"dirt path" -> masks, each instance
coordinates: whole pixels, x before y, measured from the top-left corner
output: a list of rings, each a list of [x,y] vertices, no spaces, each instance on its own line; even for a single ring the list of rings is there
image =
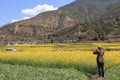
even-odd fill
[[[98,77],[97,75],[93,75],[90,80],[106,80],[101,77]]]

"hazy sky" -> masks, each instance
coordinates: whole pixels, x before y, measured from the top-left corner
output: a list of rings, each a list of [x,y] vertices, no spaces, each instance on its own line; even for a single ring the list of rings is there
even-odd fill
[[[0,3],[0,26],[13,22],[18,21],[16,20],[26,19],[30,18],[42,12],[48,11],[50,10],[54,10],[58,9],[58,8],[70,3],[76,0],[1,0]]]

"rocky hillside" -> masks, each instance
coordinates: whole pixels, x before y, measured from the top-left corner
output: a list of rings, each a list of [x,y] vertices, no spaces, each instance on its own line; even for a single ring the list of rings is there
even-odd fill
[[[72,41],[80,41],[84,40],[85,41],[102,40],[119,41],[120,39],[120,0],[77,0],[72,3],[64,6],[55,11],[51,11],[42,13],[30,19],[26,20],[19,21],[14,23],[8,24],[0,28],[0,40],[3,41],[34,41],[51,42],[55,41],[60,42],[67,41],[65,42]]]
[[[3,26],[0,30],[0,34],[1,40],[4,39],[4,40],[13,41],[20,40],[24,41],[29,40],[33,40],[31,39],[36,40],[41,39],[56,31],[60,31],[62,29],[72,26],[76,24],[76,20],[73,19],[67,15],[65,15],[60,11],[59,10],[57,11],[46,12],[38,15],[37,16],[27,20],[24,20],[10,24]]]

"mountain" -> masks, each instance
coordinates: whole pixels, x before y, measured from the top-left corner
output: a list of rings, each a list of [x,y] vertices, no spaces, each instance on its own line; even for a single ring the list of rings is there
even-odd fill
[[[36,16],[30,19],[19,21],[14,23],[8,24],[0,28],[0,41],[8,42],[9,41],[16,41],[14,42],[21,41],[26,41],[31,42],[29,41],[46,42],[50,42],[57,41],[55,42],[70,41],[87,41],[100,40],[104,40],[119,41],[120,39],[120,0],[77,0],[72,3],[64,6],[54,11],[50,11],[39,14]]]
[[[42,13],[30,19],[26,20],[19,21],[11,24],[6,25],[1,28],[0,27],[0,32],[1,40],[5,39],[3,40],[6,41],[15,41],[20,40],[24,41],[29,40],[36,40],[45,38],[47,36],[53,32],[58,31],[62,29],[66,28],[70,26],[72,26],[76,24],[76,21],[70,17],[66,15],[65,15],[60,11],[50,11],[48,12]]]

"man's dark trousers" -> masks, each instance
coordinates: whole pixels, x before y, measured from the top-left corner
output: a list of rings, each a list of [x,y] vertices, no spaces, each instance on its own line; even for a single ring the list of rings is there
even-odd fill
[[[100,63],[97,59],[97,62],[98,72],[99,76],[105,77],[104,76],[104,63]]]

